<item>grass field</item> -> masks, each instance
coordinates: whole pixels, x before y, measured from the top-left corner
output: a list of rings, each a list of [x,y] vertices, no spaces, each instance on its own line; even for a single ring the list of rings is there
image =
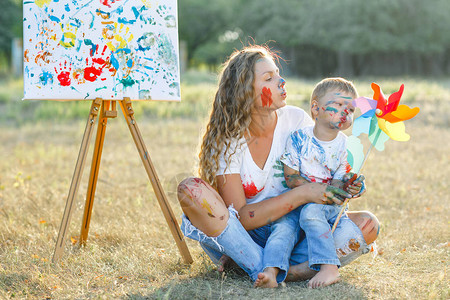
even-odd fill
[[[220,275],[196,242],[186,241],[194,259],[192,266],[184,264],[159,207],[123,117],[109,120],[87,246],[80,249],[76,244],[80,229],[93,145],[91,146],[70,227],[63,259],[52,265],[51,260],[89,108],[89,103],[21,102],[21,81],[0,81],[0,298],[107,299],[115,298],[132,299],[431,299],[449,299],[450,205],[449,171],[450,155],[450,79],[376,78],[386,94],[394,93],[403,81],[406,88],[401,102],[422,108],[420,114],[405,124],[412,139],[406,143],[387,141],[385,152],[373,152],[364,169],[368,191],[364,197],[351,205],[351,210],[369,210],[376,214],[383,226],[378,240],[379,255],[367,254],[341,270],[341,282],[323,289],[308,290],[305,282],[294,283],[272,290],[253,289],[250,279],[236,270]],[[133,103],[141,132],[175,214],[180,217],[181,211],[175,196],[176,185],[182,178],[195,173],[199,141],[214,92],[214,77],[192,73],[185,79],[182,89],[183,103]],[[307,108],[307,101],[315,80],[288,79],[288,103]],[[355,83],[361,95],[371,96],[369,79],[356,79]]]

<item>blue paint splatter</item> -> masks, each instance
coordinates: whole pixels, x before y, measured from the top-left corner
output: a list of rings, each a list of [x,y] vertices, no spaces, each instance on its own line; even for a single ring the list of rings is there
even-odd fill
[[[127,19],[123,17],[119,17],[117,22],[123,24],[133,24],[137,21],[135,20],[127,20]]]
[[[152,46],[154,46],[156,41],[155,36],[153,33],[149,32],[141,36],[137,41],[138,46],[137,50],[140,51],[145,51],[150,50]]]
[[[69,4],[66,4],[65,7],[65,11],[69,12],[70,10]]]
[[[112,11],[112,13],[116,13],[120,15],[121,13],[122,15],[123,10],[123,6],[119,6],[116,10]]]
[[[136,19],[140,14],[140,13],[137,9],[137,8],[133,6],[132,9],[133,13],[134,13]],[[141,7],[141,11],[142,13],[142,9]]]
[[[91,56],[93,56],[98,46],[99,45],[94,44],[90,39],[85,39],[84,41],[85,45],[90,46],[91,46],[90,55]]]
[[[51,84],[53,83],[53,76],[50,72],[44,71],[43,72],[39,77],[41,83],[44,85]]]
[[[130,53],[131,53],[131,49],[127,48],[120,48],[116,50],[115,53],[123,52],[127,54]]]
[[[111,64],[114,68],[116,70],[120,69],[119,68],[119,63],[115,56],[114,57],[114,52],[111,56],[110,60]]]
[[[133,60],[131,59],[130,58],[127,62],[127,67],[130,68],[133,66]]]
[[[82,23],[79,19],[73,18],[75,19],[71,19],[70,25],[75,27],[80,28],[82,24]]]
[[[94,24],[95,17],[92,13],[91,11],[90,13],[92,17],[92,20],[89,26],[89,29],[93,28]]]
[[[59,24],[60,20],[58,17],[54,16],[51,16],[51,14],[49,17],[51,21],[58,22]]]
[[[99,9],[98,10],[97,8],[96,13],[99,13],[103,15],[107,15],[106,16],[108,19],[110,17],[110,13],[108,12],[103,11]]]

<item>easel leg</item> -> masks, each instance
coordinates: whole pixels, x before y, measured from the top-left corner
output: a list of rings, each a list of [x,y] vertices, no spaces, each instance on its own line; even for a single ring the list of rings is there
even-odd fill
[[[79,186],[83,171],[84,165],[89,147],[90,140],[92,135],[92,131],[102,100],[98,98],[92,102],[90,112],[82,140],[77,161],[74,172],[64,212],[59,231],[54,253],[52,260],[54,263],[59,261],[64,250],[64,241],[70,221],[74,202]]]
[[[87,239],[88,235],[91,215],[94,202],[96,187],[100,165],[107,122],[109,116],[104,112],[109,110],[110,101],[106,101],[104,100],[101,107],[94,150],[93,155],[90,174],[88,187],[87,191],[86,198],[84,213],[81,226],[80,241],[79,240],[80,245],[84,245]]]
[[[192,263],[193,261],[177,221],[167,199],[162,187],[143,140],[138,127],[134,118],[134,113],[131,106],[131,102],[129,98],[125,98],[120,103],[122,111],[126,120],[132,136],[145,168],[160,206],[181,254],[186,264],[187,263]]]

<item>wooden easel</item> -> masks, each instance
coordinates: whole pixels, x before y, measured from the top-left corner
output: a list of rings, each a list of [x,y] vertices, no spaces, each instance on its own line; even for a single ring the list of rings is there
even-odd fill
[[[105,100],[98,98],[93,101],[91,106],[89,115],[82,141],[69,192],[58,236],[52,261],[57,262],[61,257],[64,250],[64,242],[70,222],[72,212],[75,198],[78,190],[83,170],[96,117],[99,115],[99,121],[90,173],[89,183],[86,198],[85,208],[82,223],[79,244],[85,245],[88,235],[89,227],[98,176],[106,128],[108,118],[113,118],[117,117],[116,104],[116,100]],[[123,113],[153,188],[162,211],[185,263],[192,263],[193,261],[175,217],[164,192],[141,135],[135,120],[130,98],[125,98],[119,102]]]

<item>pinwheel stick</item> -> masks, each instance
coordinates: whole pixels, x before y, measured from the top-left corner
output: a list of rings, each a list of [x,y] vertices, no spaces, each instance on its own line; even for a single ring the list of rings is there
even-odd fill
[[[361,172],[370,153],[377,141],[380,135],[381,131],[382,130],[378,129],[377,133],[366,154],[363,161],[360,166],[356,176],[354,176],[347,182],[350,184],[359,177]],[[347,198],[342,205],[342,207],[332,227],[331,231],[333,234],[341,217],[348,203],[351,198]]]

